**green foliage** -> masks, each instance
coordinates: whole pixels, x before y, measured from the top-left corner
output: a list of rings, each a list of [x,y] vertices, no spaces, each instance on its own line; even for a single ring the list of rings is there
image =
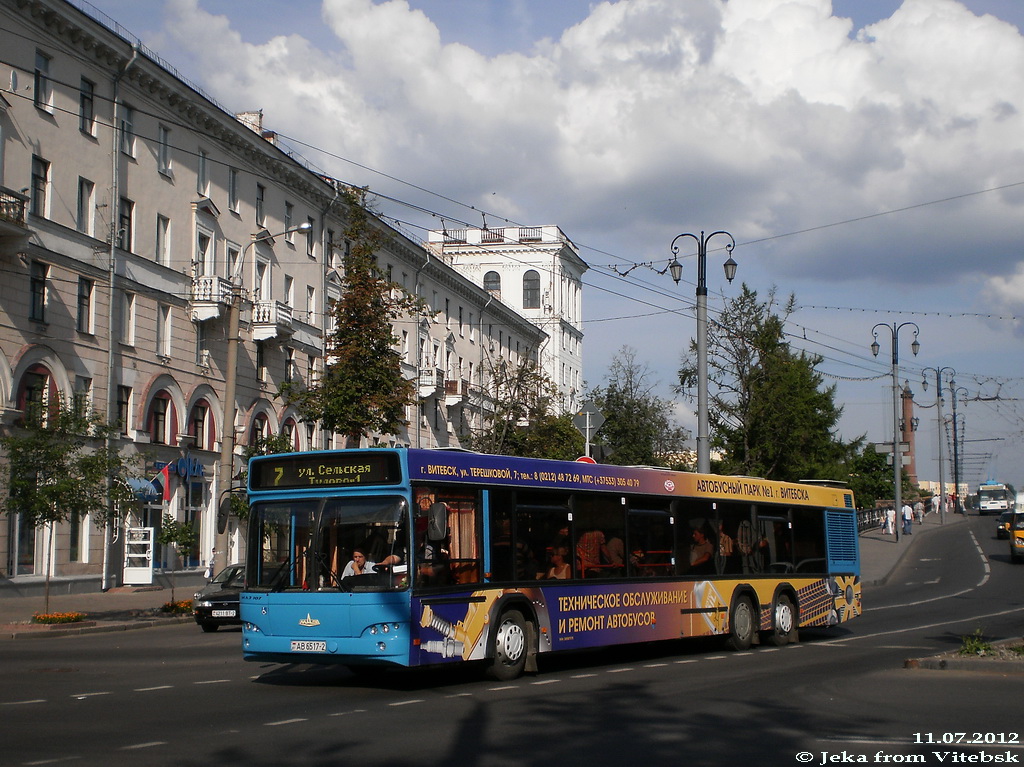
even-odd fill
[[[893,471],[884,454],[876,452],[874,445],[869,444],[864,446],[861,452],[852,456],[847,463],[847,480],[858,506],[862,508],[874,508],[878,499],[893,499]]]
[[[607,378],[607,386],[594,388],[588,395],[606,418],[596,437],[595,444],[610,448],[607,462],[622,465],[668,466],[678,464],[684,448],[686,432],[671,421],[672,403],[653,394],[655,385],[650,379],[650,367],[637,361],[635,350],[627,346],[620,349],[613,358]]]
[[[180,522],[169,514],[164,514],[160,531],[156,538],[158,544],[171,546],[180,554],[186,554],[193,549],[198,540],[198,534],[193,523],[189,522]]]
[[[116,503],[133,501],[131,493],[123,484],[113,481],[125,473],[129,462],[108,438],[116,433],[98,414],[62,401],[57,406],[29,413],[19,426],[0,437],[0,444],[7,456],[6,491],[0,499],[3,511],[9,515],[20,514],[23,523],[38,528],[50,523],[58,523],[90,515],[99,524],[104,524],[109,518],[108,494]]]
[[[722,473],[758,476],[788,481],[812,478],[845,478],[845,464],[861,441],[845,444],[834,434],[843,409],[835,404],[835,386],[826,386],[816,368],[823,358],[803,352],[795,353],[785,339],[785,321],[796,305],[792,295],[780,312],[773,290],[765,302],[744,284],[740,296],[727,304],[718,322],[709,325],[708,361],[709,381],[709,423],[712,445],[724,455],[715,469]],[[687,392],[696,381],[696,360],[685,360],[679,372],[679,391]]]
[[[993,649],[991,643],[986,640],[979,626],[971,635],[962,636],[962,644],[958,651],[958,655],[974,655],[983,656],[991,653]]]
[[[534,362],[524,361],[516,367],[498,358],[487,372],[488,385],[485,395],[490,405],[485,414],[483,426],[476,431],[459,435],[464,447],[483,453],[570,460],[580,456],[585,448],[582,437],[572,424],[570,416],[555,416],[552,405],[556,389]]]
[[[372,432],[392,434],[405,424],[405,407],[416,401],[415,383],[403,375],[394,326],[399,317],[423,315],[425,304],[377,269],[376,254],[386,241],[386,230],[366,207],[364,191],[346,193],[349,215],[343,237],[352,245],[345,258],[342,297],[333,305],[334,331],[328,336],[326,354],[329,361],[319,382],[301,390],[291,389],[282,393],[286,400],[295,404],[306,421],[318,421],[326,428],[345,435],[351,446],[358,446],[360,439]]]

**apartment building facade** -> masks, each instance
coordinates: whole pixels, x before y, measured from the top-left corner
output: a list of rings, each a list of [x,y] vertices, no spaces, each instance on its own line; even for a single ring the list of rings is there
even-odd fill
[[[0,430],[15,429],[27,406],[65,400],[87,403],[121,430],[119,446],[137,459],[137,476],[123,478],[139,490],[137,503],[124,511],[124,525],[158,529],[165,514],[197,525],[201,538],[185,564],[208,568],[219,541],[231,561],[243,555],[237,519],[218,537],[217,498],[241,469],[243,447],[272,434],[287,434],[296,450],[338,447],[342,438],[304,420],[279,394],[282,385],[314,382],[324,368],[331,303],[341,297],[347,213],[341,185],[276,145],[256,111],[236,116],[197,89],[121,29],[114,30],[62,0],[0,0],[0,317]],[[364,445],[459,446],[458,435],[482,416],[485,363],[490,354],[530,359],[546,340],[542,331],[414,240],[392,229],[378,256],[378,266],[436,311],[396,325],[406,377],[417,381],[420,401],[408,408],[409,426],[396,435],[373,435]],[[124,571],[124,527],[102,527],[89,518],[59,525],[49,537],[11,513],[0,521],[0,586],[50,576],[100,581],[103,588],[119,584]],[[234,398],[225,402],[231,307],[236,285],[242,288]],[[153,495],[148,479],[164,472],[168,498]],[[227,465],[220,459],[225,438],[231,454]]]
[[[547,337],[539,352],[539,365],[550,381],[558,387],[560,412],[574,413],[582,403],[578,400],[584,385],[582,368],[584,336],[582,318],[582,276],[589,268],[575,245],[557,225],[532,227],[508,226],[492,228],[460,228],[436,230],[428,232],[428,246],[451,261],[452,266],[497,299],[509,305],[544,332]]]

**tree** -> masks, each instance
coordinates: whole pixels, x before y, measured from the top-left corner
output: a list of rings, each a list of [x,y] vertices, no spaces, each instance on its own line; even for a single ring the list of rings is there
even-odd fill
[[[404,315],[421,316],[425,308],[423,301],[380,273],[377,267],[376,254],[386,241],[387,234],[365,203],[365,190],[343,191],[350,212],[343,236],[352,245],[344,259],[343,295],[333,306],[334,324],[326,345],[327,364],[319,382],[302,389],[287,385],[281,390],[285,400],[296,404],[305,421],[318,421],[325,428],[345,435],[350,446],[357,446],[362,438],[372,432],[393,434],[406,423],[405,408],[416,401],[416,384],[403,375],[393,324]]]
[[[570,415],[555,416],[553,409],[556,388],[533,361],[525,360],[515,366],[500,358],[494,361],[487,372],[488,389],[484,395],[488,405],[480,429],[459,435],[462,444],[468,448],[484,453],[571,460],[582,454],[584,447],[582,436],[573,426]]]
[[[180,522],[169,514],[164,514],[161,529],[156,539],[157,544],[173,547],[175,554],[175,560],[172,564],[171,581],[171,603],[175,603],[175,574],[177,570],[177,560],[187,555],[194,547],[198,539],[198,534],[192,522]]]
[[[620,465],[676,466],[680,463],[687,432],[672,422],[672,402],[655,395],[649,366],[636,361],[636,350],[624,345],[613,358],[608,373],[606,386],[593,389],[589,395],[607,419],[597,434],[596,444],[610,448],[609,462]]]
[[[128,461],[109,438],[116,433],[116,428],[106,424],[96,412],[61,399],[55,406],[39,405],[27,408],[24,418],[12,431],[0,437],[0,444],[7,456],[6,491],[0,501],[7,516],[18,515],[21,525],[47,532],[45,570],[44,611],[49,612],[49,603],[52,541],[55,525],[88,516],[101,526],[110,522],[110,510],[134,500],[129,488],[115,480],[126,472]]]
[[[844,463],[853,453],[853,445],[844,444],[834,433],[843,409],[835,404],[835,386],[824,386],[822,377],[814,368],[823,360],[820,356],[794,352],[785,340],[784,323],[795,307],[795,297],[791,296],[779,314],[774,289],[765,301],[759,301],[757,293],[744,284],[738,297],[727,304],[718,322],[709,325],[708,359],[709,381],[709,422],[712,444],[723,453],[716,470],[726,473],[760,476],[772,479],[795,481],[802,479],[845,476]],[[687,358],[679,370],[679,391],[688,391],[697,379],[695,361]]]

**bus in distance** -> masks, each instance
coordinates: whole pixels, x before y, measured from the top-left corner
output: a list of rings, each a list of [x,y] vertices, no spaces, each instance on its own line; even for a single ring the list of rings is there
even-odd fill
[[[979,485],[977,493],[977,507],[980,515],[994,513],[998,514],[1007,511],[1014,512],[1016,501],[1016,491],[1012,485],[991,480],[987,480]]]
[[[248,661],[408,667],[479,660],[498,679],[511,679],[537,668],[537,656],[550,652],[691,637],[723,636],[737,650],[762,642],[781,645],[797,641],[800,627],[829,627],[861,614],[858,539],[853,495],[842,487],[573,462],[512,457],[445,450],[376,448],[267,455],[250,459],[248,481],[250,505],[246,584],[241,599],[243,657]]]

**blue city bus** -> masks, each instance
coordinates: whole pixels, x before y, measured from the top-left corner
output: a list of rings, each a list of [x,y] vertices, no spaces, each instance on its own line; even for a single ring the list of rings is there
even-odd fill
[[[797,641],[799,627],[831,627],[861,614],[857,526],[852,492],[826,483],[785,483],[747,477],[714,476],[647,468],[511,457],[441,449],[359,449],[270,455],[252,458],[247,476],[250,503],[246,587],[241,597],[243,657],[249,661],[410,667],[479,660],[498,679],[511,679],[536,668],[538,654],[628,643],[720,635],[736,650],[762,642],[779,645]]]

